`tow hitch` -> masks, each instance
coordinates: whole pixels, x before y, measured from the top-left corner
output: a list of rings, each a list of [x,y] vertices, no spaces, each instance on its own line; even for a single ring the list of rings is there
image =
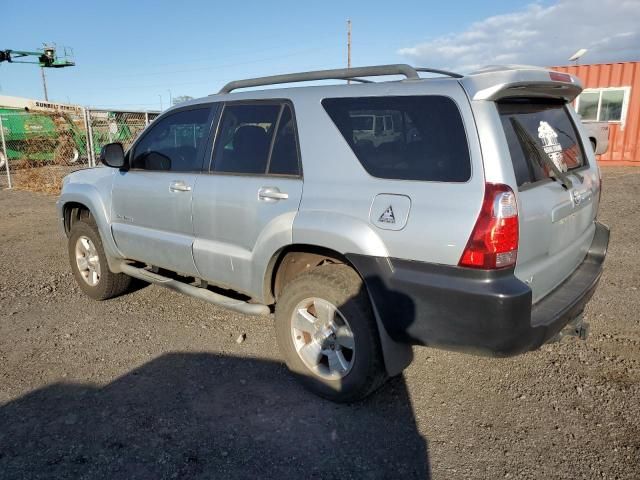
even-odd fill
[[[552,342],[560,342],[563,338],[568,337],[576,337],[582,340],[586,340],[588,336],[589,332],[589,324],[584,321],[583,315],[581,312],[577,317],[568,323],[552,340]]]

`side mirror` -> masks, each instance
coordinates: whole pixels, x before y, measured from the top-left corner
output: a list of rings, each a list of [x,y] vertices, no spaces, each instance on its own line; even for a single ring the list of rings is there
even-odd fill
[[[125,156],[123,147],[121,143],[110,143],[103,146],[101,150],[100,157],[100,161],[105,165],[114,168],[123,168],[125,165]]]

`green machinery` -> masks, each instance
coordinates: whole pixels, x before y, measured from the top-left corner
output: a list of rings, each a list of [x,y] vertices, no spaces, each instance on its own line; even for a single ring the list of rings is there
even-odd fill
[[[89,149],[87,145],[87,131],[82,112],[80,108],[49,103],[44,72],[44,68],[61,68],[74,66],[73,51],[67,47],[58,48],[55,44],[45,44],[42,49],[35,51],[25,51],[8,49],[0,50],[0,62],[32,64],[40,65],[46,102],[37,102],[25,100],[24,104],[0,107],[0,112],[7,153],[6,158],[0,148],[0,169],[6,160],[22,161],[32,165],[54,163],[67,165],[89,157]],[[98,155],[102,145],[114,141],[129,145],[145,125],[147,121],[126,112],[92,112],[92,143],[94,150],[94,155]],[[150,121],[157,114],[146,114]]]
[[[35,51],[25,51],[8,49],[0,50],[0,63],[5,62],[11,63],[36,64],[40,66],[41,75],[43,86],[45,100],[48,101],[48,96],[45,72],[44,68],[61,68],[75,66],[72,49],[68,47],[62,47],[62,53],[58,53],[58,47],[54,44],[45,44],[42,49]],[[32,60],[27,60],[31,57],[35,57],[38,61]]]
[[[0,50],[0,62],[37,64],[43,68],[60,68],[74,66],[73,53],[71,49],[67,47],[63,47],[63,53],[59,55],[55,45],[44,45],[43,48],[37,51],[24,51],[8,49],[4,50]],[[30,57],[36,57],[37,61],[22,60]]]
[[[42,111],[30,110],[26,112],[20,109],[0,107],[0,113],[7,152],[7,159],[14,162],[18,161],[31,166],[50,164],[69,165],[79,160],[84,162],[88,159],[87,131],[81,110],[76,112],[62,111]],[[138,114],[133,115],[127,112],[92,112],[92,142],[95,156],[99,155],[102,145],[112,142],[120,142],[128,146],[146,126],[145,119]],[[5,159],[0,148],[0,166],[4,163]],[[149,114],[152,120],[157,114]]]
[[[23,160],[29,164],[40,163],[51,163],[66,164],[75,162],[87,154],[85,135],[80,126],[75,123],[67,113],[54,113],[26,112],[15,109],[0,107],[0,114],[5,140],[8,160]]]

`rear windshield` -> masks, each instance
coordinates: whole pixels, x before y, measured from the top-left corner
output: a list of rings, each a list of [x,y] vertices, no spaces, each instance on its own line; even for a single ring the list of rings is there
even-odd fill
[[[390,179],[454,182],[465,182],[470,178],[471,170],[468,146],[462,119],[458,108],[450,98],[442,96],[403,96],[391,97],[330,98],[322,101],[323,106],[367,172],[376,177]]]
[[[550,177],[551,169],[548,164],[535,157],[527,154],[526,141],[536,142],[561,171],[566,171],[576,169],[585,165],[585,160],[575,127],[568,113],[566,103],[559,101],[524,99],[510,99],[498,103],[498,109],[506,136],[518,185],[520,186]],[[515,122],[522,126],[521,134],[516,133]],[[521,137],[528,133],[529,140]]]

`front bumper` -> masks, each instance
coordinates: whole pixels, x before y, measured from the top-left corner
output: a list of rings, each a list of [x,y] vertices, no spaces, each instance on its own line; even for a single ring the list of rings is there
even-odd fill
[[[378,314],[390,337],[399,342],[500,356],[509,356],[535,349],[555,336],[569,322],[581,313],[592,296],[601,276],[609,240],[609,230],[604,224],[596,223],[596,230],[592,244],[583,262],[565,281],[536,304],[532,304],[532,293],[529,287],[514,275],[513,269],[486,271],[404,260],[351,254],[347,256],[362,276]]]

